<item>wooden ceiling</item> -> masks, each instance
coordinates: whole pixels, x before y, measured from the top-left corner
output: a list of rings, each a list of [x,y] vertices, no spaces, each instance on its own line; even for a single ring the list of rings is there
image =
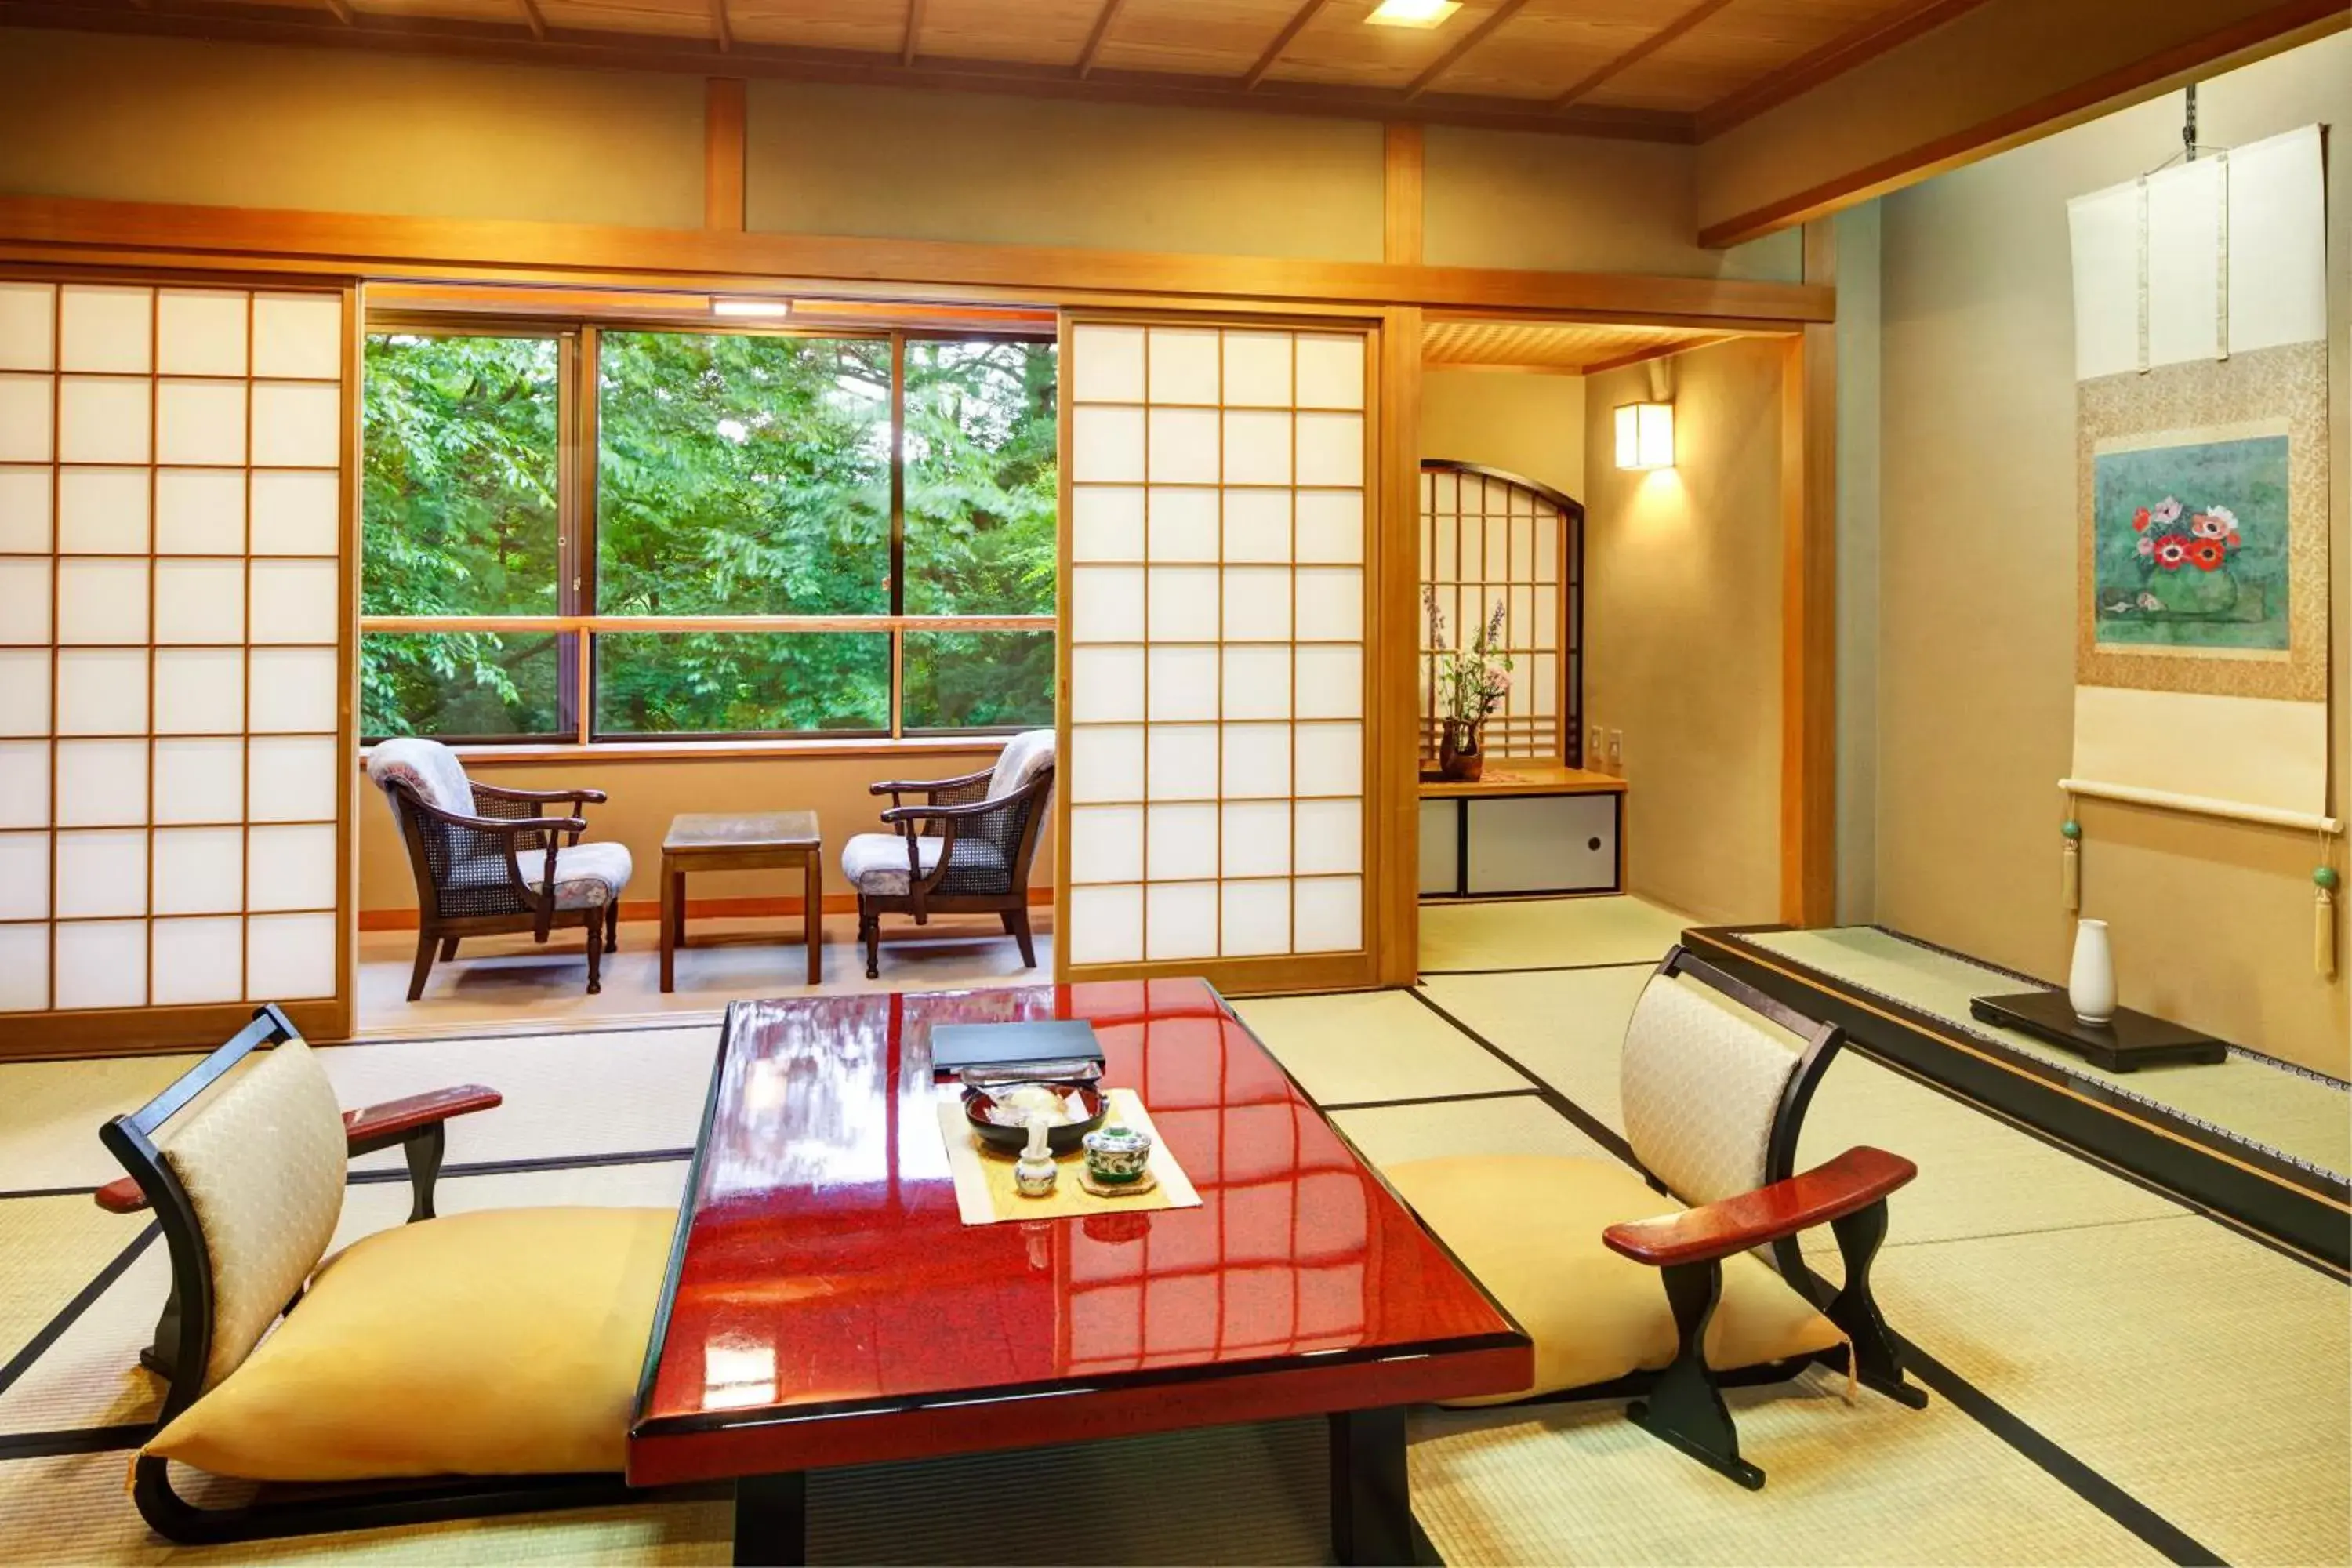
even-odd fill
[[[595,65],[885,84],[961,87],[1055,96],[1422,120],[1675,141],[1702,140],[1980,4],[1982,0],[1470,0],[1436,28],[1368,25],[1374,0],[0,0],[0,24],[368,47]]]
[[[1508,321],[1444,320],[1431,321],[1424,327],[1423,362],[1426,369],[1500,369],[1569,374],[1592,374],[1717,342],[1732,334],[1712,330],[1633,325]]]

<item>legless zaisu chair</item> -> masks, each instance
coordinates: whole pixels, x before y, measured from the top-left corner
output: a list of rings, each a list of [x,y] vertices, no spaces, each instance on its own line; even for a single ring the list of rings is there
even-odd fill
[[[104,1124],[100,1134],[153,1209],[167,1245],[178,1303],[178,1341],[157,1430],[134,1460],[131,1496],[149,1525],[175,1542],[210,1542],[625,1500],[625,1432],[676,1217],[673,1210],[565,1207],[480,1211],[394,1226],[324,1258],[342,1215],[348,1130],[322,1068],[283,1015],[273,1006],[139,1110]],[[251,1500],[216,1507],[174,1489],[171,1464],[265,1485]]]
[[[1805,1018],[1676,947],[1653,974],[1633,1011],[1622,1053],[1622,1095],[1627,1139],[1643,1172],[1615,1162],[1538,1156],[1455,1156],[1401,1163],[1387,1173],[1398,1191],[1534,1338],[1536,1380],[1527,1390],[1487,1402],[1643,1393],[1627,1414],[1653,1434],[1753,1490],[1765,1473],[1742,1458],[1721,1384],[1782,1381],[1815,1362],[1851,1367],[1859,1382],[1916,1409],[1927,1396],[1905,1380],[1898,1352],[1870,1293],[1870,1266],[1887,1229],[1886,1196],[1917,1173],[1910,1161],[1860,1146],[1801,1174],[1792,1170],[1800,1128],[1818,1082],[1843,1041],[1839,1030]],[[1822,1310],[1797,1237],[1825,1223],[1833,1229],[1843,1262],[1844,1286]],[[1788,1044],[1768,1032],[1768,1023],[1796,1037]],[[1770,1247],[1779,1273],[1753,1254]]]

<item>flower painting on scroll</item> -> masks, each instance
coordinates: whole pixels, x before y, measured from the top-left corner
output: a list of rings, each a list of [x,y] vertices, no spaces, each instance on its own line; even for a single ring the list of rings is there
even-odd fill
[[[2289,438],[2280,425],[2163,433],[2099,443],[2093,458],[2095,634],[2099,645],[2145,649],[2249,653],[2281,652],[2289,647]]]

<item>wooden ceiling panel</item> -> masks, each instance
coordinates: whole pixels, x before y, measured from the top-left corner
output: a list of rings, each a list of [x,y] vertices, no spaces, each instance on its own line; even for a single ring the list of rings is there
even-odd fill
[[[887,0],[728,0],[730,26],[735,37],[748,43],[898,55],[903,47],[906,6]]]
[[[1102,69],[1164,71],[1241,79],[1284,26],[1297,7],[1295,0],[1125,0],[1107,34],[1098,58]]]
[[[347,0],[354,11],[364,16],[426,22],[449,21],[507,26],[528,26],[528,16],[520,0]]]
[[[1330,0],[1293,40],[1268,79],[1323,82],[1402,89],[1490,17],[1507,0],[1469,0],[1439,28],[1427,29],[1370,25],[1365,18],[1372,8],[1372,0]],[[1527,11],[1525,6],[1499,29],[1506,35],[1517,27]],[[1449,91],[1454,86],[1450,76],[1435,85]],[[1537,6],[1559,0],[1532,0]]]
[[[1502,369],[1574,374],[1718,342],[1727,334],[1717,331],[1650,326],[1536,321],[1447,320],[1429,322],[1424,329],[1423,364],[1430,369]]]
[[[1549,100],[1649,37],[1674,12],[1655,0],[1535,0],[1502,27],[1460,58],[1433,87],[1450,92]]]
[[[666,37],[716,38],[714,5],[719,0],[535,0],[551,29],[615,33]]]
[[[920,51],[924,58],[1001,61],[1075,68],[1108,0],[925,0]],[[870,4],[903,22],[903,0],[868,0]]]
[[[1402,117],[1517,129],[1695,142],[1794,91],[1811,89],[1983,0],[1469,0],[1434,29],[1370,26],[1375,0],[0,0],[0,23],[289,43],[330,42],[377,49],[674,70],[732,74],[1246,109],[1255,105],[1365,119]]]
[[[1593,89],[1581,101],[1595,105],[1633,106],[1695,111],[1784,69],[1816,48],[1887,12],[1893,0],[1737,0]]]

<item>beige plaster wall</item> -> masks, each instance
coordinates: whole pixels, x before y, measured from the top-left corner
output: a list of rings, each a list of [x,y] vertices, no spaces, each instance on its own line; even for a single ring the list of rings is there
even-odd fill
[[[9,28],[0,36],[0,192],[148,202],[689,227],[702,222],[703,85],[699,78],[656,72],[581,72],[348,50],[317,50]]]
[[[1623,731],[1629,889],[1707,921],[1772,919],[1778,909],[1780,580],[1780,451],[1783,346],[1772,340],[1742,340],[1675,357],[1672,366],[1678,467],[1647,474],[1619,471],[1607,458],[1613,405],[1649,395],[1649,366],[1636,366],[1592,378],[1587,393],[1588,647],[1587,723]]]
[[[1727,250],[1706,250],[1696,245],[1696,150],[1688,146],[1432,126],[1425,132],[1424,250],[1428,263],[1449,265],[1731,278],[1791,282],[1801,280],[1801,238],[1794,230]]]
[[[468,763],[486,781],[522,789],[586,787],[606,791],[610,803],[587,810],[592,837],[626,843],[635,866],[626,902],[657,901],[661,841],[673,816],[680,813],[814,809],[826,840],[825,889],[828,896],[849,892],[839,869],[840,847],[853,833],[885,830],[876,817],[889,801],[870,795],[867,785],[881,780],[943,778],[978,770],[992,763],[998,747],[991,743],[968,752],[782,759],[618,760],[594,757],[521,763]],[[416,900],[406,853],[387,805],[373,789],[362,788],[359,805],[360,904],[363,915],[415,909]],[[800,896],[798,873],[712,873],[689,880],[692,900]],[[1051,889],[1055,843],[1049,823],[1032,875],[1033,888]]]
[[[992,95],[753,81],[747,94],[747,208],[751,228],[798,233],[1370,261],[1382,258],[1382,129],[1373,122],[1072,102]]]
[[[1547,484],[1576,499],[1584,500],[1586,385],[1581,376],[1496,371],[1429,370],[1423,374],[1421,452],[1424,458],[1468,461],[1500,468]]]
[[[2061,799],[2054,786],[2071,761],[2075,562],[2074,406],[2066,198],[2134,177],[2178,150],[2179,100],[2141,106],[1896,195],[1884,204],[1884,387],[1876,914],[1886,923],[2042,976],[2063,978],[2072,929],[2059,899]],[[2084,912],[2112,922],[2123,1002],[2340,1074],[2352,1053],[2345,980],[2323,981],[2312,970],[2311,837],[2103,803],[2083,803]],[[2352,121],[2352,37],[2338,36],[2214,79],[2200,89],[2201,139],[2226,146],[2313,122]],[[2329,172],[2335,801],[2346,809],[2347,521],[2347,334],[2352,332],[2352,171],[2338,143]]]

